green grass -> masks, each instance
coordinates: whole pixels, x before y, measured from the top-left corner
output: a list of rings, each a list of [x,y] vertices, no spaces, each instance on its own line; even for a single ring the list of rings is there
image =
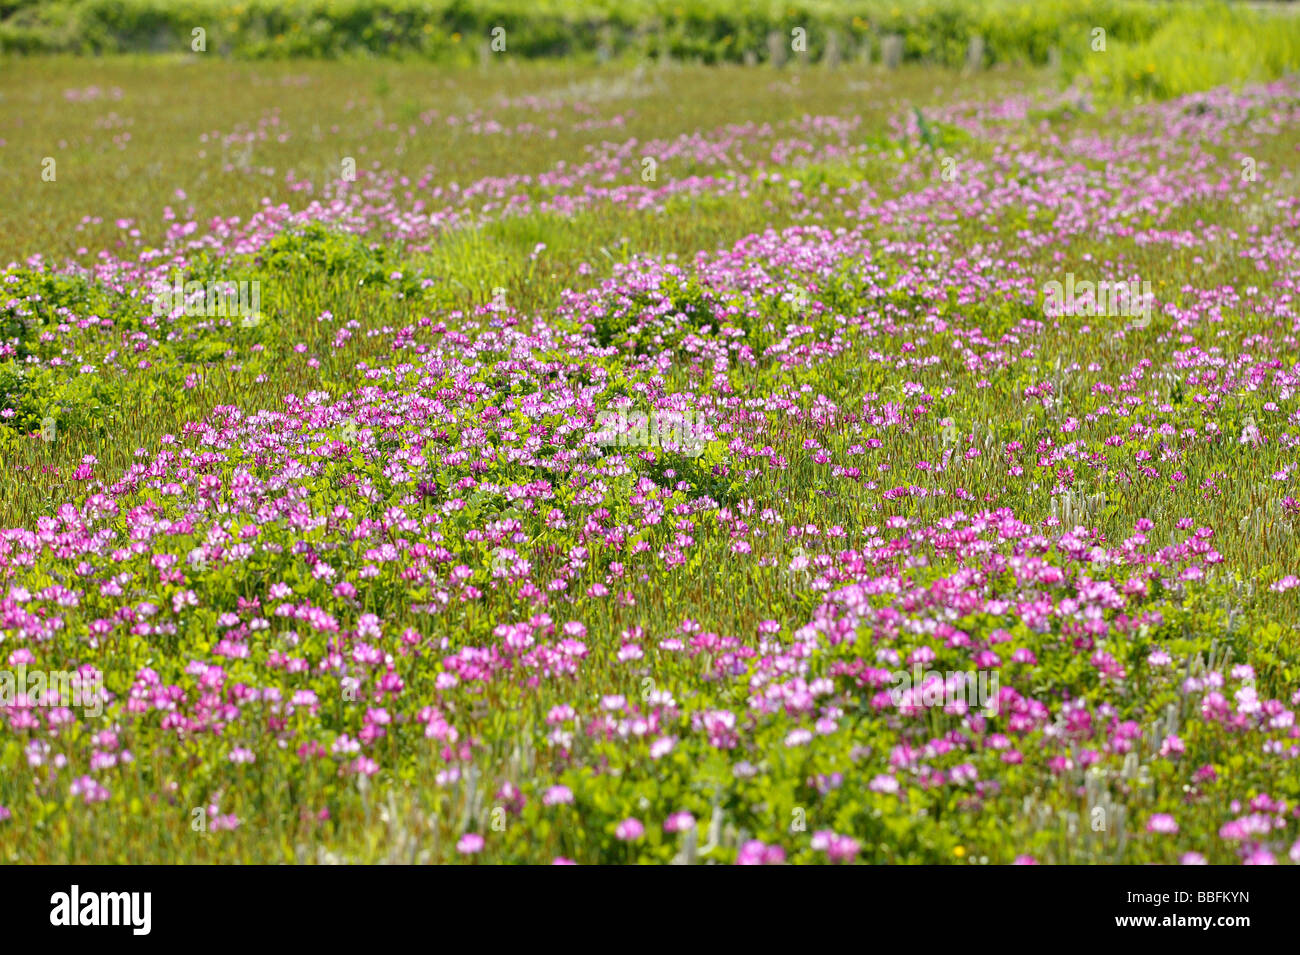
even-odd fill
[[[29,526],[81,492],[69,474],[88,453],[112,476],[218,406],[281,409],[286,395],[341,394],[362,384],[357,365],[393,365],[393,332],[429,319],[467,330],[498,287],[523,315],[554,316],[568,292],[593,288],[634,256],[677,256],[680,264],[764,229],[809,223],[789,181],[819,200],[817,226],[849,226],[848,200],[867,188],[885,197],[941,182],[942,158],[951,153],[963,171],[1016,154],[1070,155],[1043,135],[1107,134],[1113,117],[1076,110],[1030,115],[1001,150],[931,118],[940,104],[1046,89],[1041,73],[1015,69],[970,77],[925,68],[771,71],[718,69],[513,65],[468,74],[426,65],[49,60],[13,60],[0,79],[0,256],[77,257],[77,247],[136,253],[161,239],[163,205],[248,217],[263,201],[303,203],[283,182],[288,169],[311,170],[322,185],[343,155],[415,178],[432,166],[437,184],[579,165],[604,140],[659,139],[751,121],[776,125],[808,115],[861,116],[852,157],[726,173],[749,181],[748,194],[674,198],[655,214],[600,203],[572,216],[535,213],[408,242],[313,227],[284,234],[253,255],[195,262],[186,278],[260,281],[263,291],[261,324],[187,319],[149,348],[151,368],[19,377],[11,361],[0,382],[22,414],[4,433],[0,526]],[[817,825],[862,836],[873,862],[1008,861],[1022,850],[1059,862],[1169,861],[1167,851],[1109,834],[1071,838],[1060,814],[1087,808],[1066,778],[1047,780],[1040,765],[1009,768],[983,814],[948,796],[935,797],[924,817],[866,787],[871,775],[850,767],[843,788],[819,804],[808,779],[843,767],[838,752],[791,753],[780,721],[755,732],[760,772],[739,782],[726,755],[695,744],[650,767],[639,752],[594,738],[579,740],[571,763],[538,745],[554,695],[502,681],[453,715],[483,742],[459,783],[431,785],[443,763],[423,738],[394,731],[381,745],[385,775],[361,786],[315,761],[278,760],[267,732],[255,768],[223,763],[213,739],[139,735],[134,766],[117,777],[110,820],[10,775],[0,782],[0,804],[23,808],[22,826],[0,827],[0,856],[8,861],[189,862],[448,861],[460,832],[485,826],[500,777],[570,785],[580,806],[543,811],[537,798],[493,840],[490,860],[670,861],[679,845],[655,826],[637,851],[611,840],[611,827],[641,803],[725,819],[723,856],[747,833],[782,832],[796,809],[819,805]],[[787,525],[871,527],[886,516],[877,490],[828,479],[803,446],[811,433],[837,453],[861,439],[845,425],[813,427],[805,413],[817,393],[848,409],[911,380],[932,394],[973,377],[954,363],[899,369],[892,363],[921,334],[914,313],[923,306],[1006,347],[1032,342],[1034,357],[934,407],[984,447],[1055,434],[1061,413],[1024,401],[1024,388],[1053,378],[1076,416],[1103,402],[1059,370],[1097,361],[1107,382],[1129,373],[1137,355],[1167,355],[1179,334],[1163,317],[1121,341],[1059,323],[1035,329],[1036,309],[1004,303],[865,299],[845,283],[862,263],[849,263],[819,297],[847,316],[894,308],[899,322],[866,335],[842,328],[850,347],[812,368],[790,368],[763,354],[733,372],[741,397],[789,393],[802,408],[798,422],[761,415],[764,438],[790,466],[723,475],[724,441],[695,461],[660,457],[639,471],[667,485],[666,469],[728,506],[746,497],[780,504]],[[1091,525],[1116,542],[1147,516],[1168,536],[1179,518],[1214,527],[1228,572],[1185,600],[1158,601],[1166,622],[1117,650],[1136,672],[1148,647],[1162,641],[1188,659],[1226,651],[1256,663],[1262,693],[1284,694],[1300,680],[1296,595],[1246,588],[1294,570],[1294,528],[1263,481],[1289,458],[1275,442],[1244,461],[1231,438],[1260,402],[1244,391],[1222,413],[1227,443],[1193,445],[1179,464],[1189,489],[1218,474],[1222,492],[1212,497],[1080,470],[1076,486]],[[742,564],[701,524],[702,544],[676,573],[648,563],[635,608],[591,600],[574,611],[596,635],[593,660],[564,698],[641,697],[644,679],[673,690],[690,712],[735,702],[693,662],[665,655],[638,671],[613,661],[617,633],[642,624],[658,639],[685,617],[723,633],[752,635],[760,620],[807,621],[821,595],[789,584],[790,542],[775,535]],[[1028,275],[1055,274],[1121,258],[1166,293],[1184,286],[1242,288],[1265,280],[1237,247],[1201,264],[1163,248],[1075,235],[1064,261],[1024,240],[1052,222],[1024,217],[958,218],[939,227],[900,218],[878,226],[879,240],[934,237],[959,250],[993,242]],[[41,294],[30,316],[4,311],[1,337],[48,359],[76,346],[102,355],[148,332],[138,289],[106,290],[75,279],[50,280],[18,265],[4,296]],[[949,516],[959,487],[1041,521],[1061,506],[1047,470],[1012,488],[988,457],[925,481],[948,496],[901,500],[896,511],[921,524]],[[1208,735],[1188,747],[1231,781],[1181,816],[1185,833],[1208,839],[1227,816],[1227,798],[1266,790],[1295,799],[1299,785],[1263,759]],[[214,619],[168,640],[125,639],[113,648],[114,679],[145,664],[176,667],[211,650]],[[1288,213],[1273,206],[1209,202],[1175,208],[1162,228],[1197,232],[1208,220],[1241,236]],[[492,626],[521,612],[504,590],[438,620],[453,649],[491,640]],[[943,437],[930,425],[895,431],[867,467],[888,461],[880,487],[911,483],[907,464],[939,454]],[[590,361],[613,376],[603,399],[628,388],[646,341],[631,337],[632,312],[597,326],[598,340],[623,352]],[[205,608],[261,594],[285,567],[262,556],[246,573],[212,577]],[[427,110],[556,127],[556,137],[479,135],[417,120]],[[288,141],[260,140],[233,172],[202,134],[254,128],[273,111]],[[363,590],[364,609],[384,615],[389,629],[430,625],[391,576]],[[1163,763],[1151,787],[1116,783],[1135,815],[1179,803],[1183,778]],[[518,516],[500,495],[480,494],[445,529],[483,567],[491,554],[462,535],[487,515]],[[386,454],[354,455],[312,486],[314,506],[342,504],[344,475],[356,470],[381,483]],[[245,821],[235,833],[195,835],[190,812],[221,791]],[[1249,146],[1270,188],[1294,165],[1293,143],[1274,135]],[[1101,695],[1068,657],[1045,668],[1037,693]],[[540,580],[558,571],[577,536],[531,527]],[[736,321],[756,347],[774,341],[789,312],[770,301]],[[1230,309],[1219,329],[1236,341],[1261,330],[1283,337],[1289,325]],[[1150,675],[1127,705],[1147,719],[1178,698]],[[525,91],[590,107],[553,116],[497,102]],[[895,740],[867,711],[853,715],[857,743],[881,751]],[[685,359],[662,372],[666,391],[700,388],[705,375]],[[499,395],[512,386],[499,354],[485,354],[476,378]],[[113,320],[111,330],[60,329],[60,307]],[[671,291],[680,312],[713,296],[696,275]],[[888,119],[920,114],[920,142],[893,141]],[[66,104],[62,91],[121,88],[121,99]],[[626,519],[634,474],[613,478],[616,519]],[[663,162],[660,182],[720,170]],[[352,728],[358,718],[331,696],[325,723]],[[124,150],[93,124],[110,116],[132,137]],[[577,578],[582,589],[600,580],[610,556],[602,553]],[[931,263],[902,255],[878,263],[888,275]],[[116,218],[136,220],[141,246],[123,244]],[[1225,170],[1239,168],[1238,145],[1226,142],[1215,157]],[[535,477],[522,465],[491,474],[502,485]],[[1056,639],[1024,631],[1016,634],[1048,657]],[[266,534],[289,549],[301,534],[270,524]],[[58,156],[57,182],[40,182],[42,156]],[[620,128],[575,129],[578,122],[619,116]],[[515,383],[526,392],[562,387],[558,378]],[[29,436],[48,416],[57,422],[52,442]],[[870,635],[843,647],[844,659],[870,652]],[[20,766],[18,742],[7,740],[0,765]],[[669,544],[667,528],[644,531],[655,549]],[[346,321],[357,323],[344,348],[331,343]],[[1148,397],[1186,408],[1186,395]],[[413,692],[434,693],[428,671]],[[448,347],[422,330],[420,346]],[[104,222],[77,232],[85,214]],[[396,448],[399,423],[381,440]],[[934,734],[952,727],[935,714]]]

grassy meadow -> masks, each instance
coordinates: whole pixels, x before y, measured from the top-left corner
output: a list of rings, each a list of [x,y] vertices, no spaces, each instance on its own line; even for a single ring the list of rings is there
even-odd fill
[[[48,24],[0,22],[10,53],[0,75],[0,588],[0,858],[7,862],[1248,863],[1300,862],[1300,562],[1297,558],[1297,313],[1300,88],[1290,25],[1248,42],[1247,13],[1188,53],[1196,16],[1107,3],[1121,30],[1105,43],[1046,19],[987,63],[925,52],[937,19],[913,18],[899,65],[814,47],[808,61],[618,48],[472,57],[272,54],[232,28],[233,56],[126,49],[95,58]],[[223,282],[253,291],[255,307],[223,298]]]

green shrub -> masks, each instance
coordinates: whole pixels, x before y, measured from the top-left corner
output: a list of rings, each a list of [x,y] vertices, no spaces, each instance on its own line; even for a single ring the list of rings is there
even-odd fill
[[[1105,54],[1087,58],[1083,71],[1104,93],[1126,97],[1170,98],[1214,86],[1275,79],[1300,67],[1300,18],[1283,13],[1272,14],[1244,8],[1215,4],[1185,8],[1148,38],[1139,42],[1112,41]]]
[[[347,55],[410,56],[453,62],[471,61],[496,27],[505,29],[508,55],[525,58],[594,57],[597,52],[696,59],[707,62],[743,62],[747,53],[768,59],[767,36],[774,31],[789,39],[795,27],[806,29],[807,53],[814,60],[824,55],[831,32],[838,33],[845,55],[865,49],[879,56],[881,36],[893,33],[903,36],[905,59],[960,66],[972,35],[984,36],[988,63],[1023,61],[1044,64],[1053,45],[1070,57],[1072,47],[1085,48],[1089,30],[1100,26],[1117,39],[1138,42],[1178,11],[1178,5],[1114,0],[928,0],[907,4],[883,0],[797,0],[788,4],[759,0],[495,0],[485,2],[396,0],[253,0],[236,6],[222,0],[68,0],[16,9],[0,23],[0,49],[15,52],[189,52],[193,28],[205,28],[207,51],[247,58],[332,57]]]

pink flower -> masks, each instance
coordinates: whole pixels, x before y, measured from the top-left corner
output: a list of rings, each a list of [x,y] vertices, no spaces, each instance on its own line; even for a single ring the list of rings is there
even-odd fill
[[[815,833],[811,841],[812,848],[826,852],[829,860],[833,863],[839,863],[851,861],[860,852],[860,847],[857,841],[851,837],[840,835],[828,829]]]
[[[1148,832],[1166,834],[1173,834],[1178,832],[1179,828],[1178,824],[1172,815],[1160,813],[1152,815],[1148,820],[1146,828]]]
[[[635,841],[641,838],[644,833],[644,825],[638,820],[634,818],[627,818],[616,827],[615,834],[618,839],[626,842]]]
[[[678,832],[688,830],[695,826],[696,821],[691,813],[684,811],[673,814],[668,817],[664,824],[664,830],[667,832]]]
[[[873,791],[889,794],[893,794],[898,792],[900,788],[898,781],[894,776],[887,774],[877,774],[871,781],[868,788]]]
[[[484,848],[485,842],[482,836],[476,833],[465,833],[459,840],[457,844],[457,851],[462,854],[475,854],[479,852]]]
[[[779,845],[768,846],[758,840],[750,840],[741,847],[736,860],[736,865],[775,865],[785,863],[785,850]]]
[[[574,800],[573,792],[567,787],[562,785],[557,785],[549,787],[543,795],[542,801],[543,805],[548,806],[572,804]]]

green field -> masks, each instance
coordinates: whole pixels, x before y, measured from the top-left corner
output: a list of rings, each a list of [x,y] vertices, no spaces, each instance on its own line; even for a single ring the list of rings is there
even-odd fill
[[[783,8],[565,4],[488,9],[345,3],[315,32],[308,3],[279,27],[268,5],[95,3],[0,6],[0,431],[0,842],[5,862],[484,862],[1251,863],[1300,861],[1297,499],[1300,84],[1290,13],[1129,4],[992,4],[864,7],[858,38],[905,37],[900,66],[850,44],[855,15],[839,3]],[[809,23],[810,55],[771,63],[765,36]],[[22,694],[20,679],[78,672],[86,693]],[[220,12],[204,54],[168,46],[195,17]],[[499,11],[520,46],[479,53]],[[220,298],[225,282],[254,291],[256,306]],[[986,59],[965,64],[974,34],[986,38]],[[1114,23],[1099,49],[1089,23]],[[847,38],[828,58],[831,26]]]

